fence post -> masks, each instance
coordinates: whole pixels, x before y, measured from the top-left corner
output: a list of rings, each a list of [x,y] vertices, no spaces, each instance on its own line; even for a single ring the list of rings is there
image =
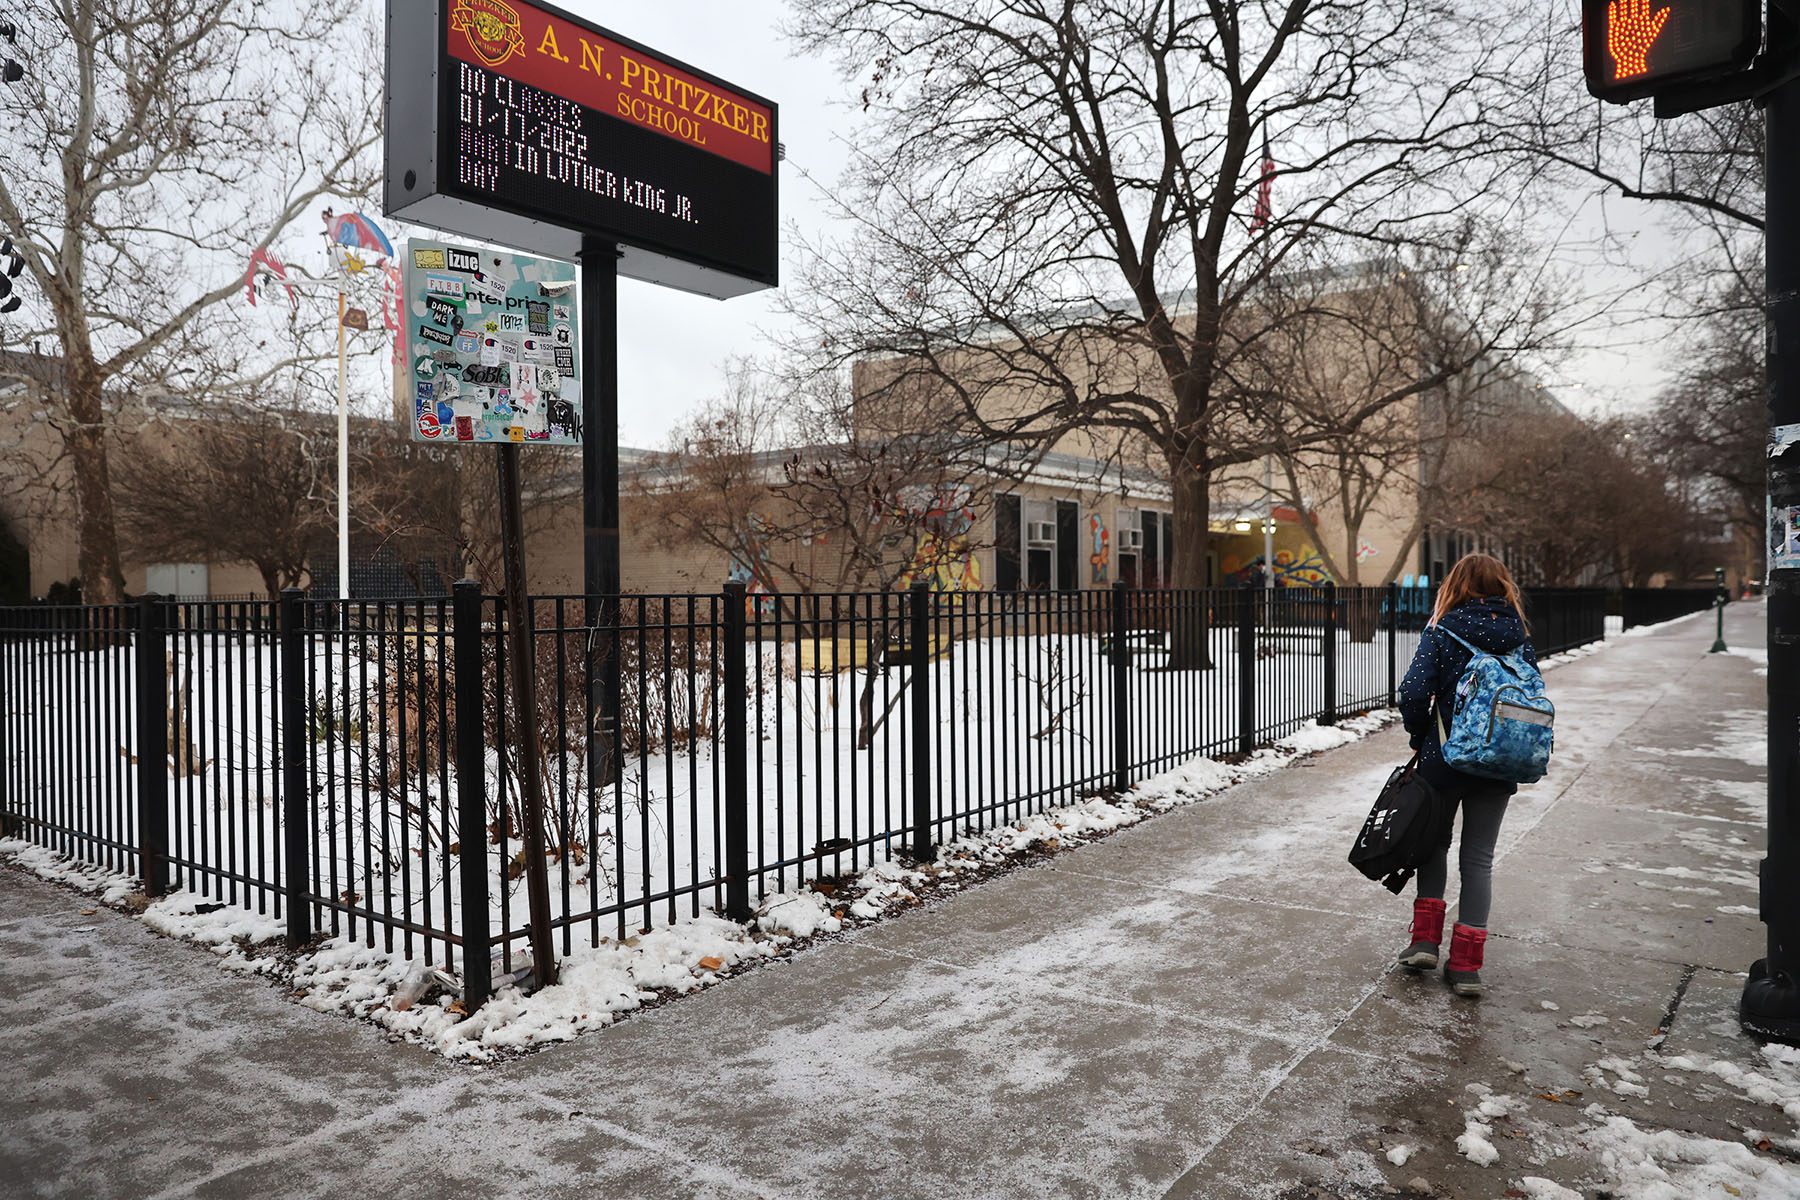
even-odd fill
[[[934,791],[932,772],[931,736],[931,668],[932,594],[928,582],[918,581],[910,589],[909,616],[909,663],[913,693],[911,700],[912,772],[911,854],[916,862],[929,862],[933,856],[931,809]]]
[[[283,814],[284,885],[288,947],[295,948],[309,942],[313,934],[308,888],[311,831],[310,806],[305,773],[309,717],[306,690],[306,632],[304,626],[304,594],[300,589],[291,587],[282,590],[279,602],[278,625],[279,719]]]
[[[1114,790],[1123,793],[1132,786],[1132,763],[1130,758],[1129,631],[1129,593],[1125,581],[1119,580],[1114,583],[1112,591],[1112,648],[1111,665],[1114,760]]]
[[[455,764],[457,783],[460,901],[462,917],[463,997],[465,1008],[472,1013],[484,1003],[492,990],[489,893],[482,630],[482,599],[478,582],[466,578],[453,585],[452,614],[452,649],[454,678]]]
[[[140,875],[146,896],[162,896],[169,888],[168,831],[168,748],[167,641],[169,608],[156,596],[143,596],[138,603],[138,633],[135,659],[137,724],[137,826]]]
[[[724,675],[725,837],[726,917],[745,922],[753,915],[749,900],[747,691],[746,606],[747,585],[732,582],[723,589],[725,671]]]
[[[1240,753],[1248,755],[1253,752],[1256,744],[1256,705],[1255,684],[1256,662],[1256,605],[1259,598],[1247,589],[1240,589],[1232,594],[1238,598],[1239,609],[1238,620],[1239,746]]]
[[[1324,611],[1322,625],[1321,647],[1324,664],[1324,698],[1317,724],[1333,725],[1337,718],[1337,690],[1338,624],[1336,612],[1337,590],[1335,582],[1327,580],[1324,585]]]
[[[1399,589],[1396,583],[1391,582],[1386,586],[1388,615],[1387,628],[1387,707],[1391,709],[1397,707],[1397,650]]]

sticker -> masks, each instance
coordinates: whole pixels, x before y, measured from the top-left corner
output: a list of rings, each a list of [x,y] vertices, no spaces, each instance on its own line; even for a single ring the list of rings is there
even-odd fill
[[[521,360],[535,364],[554,365],[554,350],[547,340],[540,338],[526,338],[521,343]]]
[[[427,296],[441,296],[459,299],[466,297],[464,281],[440,276],[429,276],[425,279]]]
[[[474,440],[474,422],[472,416],[460,415],[455,418],[456,439],[460,441],[469,441]]]
[[[1768,566],[1770,570],[1800,568],[1800,506],[1774,506],[1770,511],[1770,522]]]
[[[480,274],[480,254],[475,251],[446,246],[444,252],[448,269],[467,274]]]
[[[439,349],[432,352],[431,357],[436,364],[451,366],[459,365],[459,356],[455,349]],[[465,336],[470,339],[469,351],[473,352],[475,348],[474,334],[458,334],[456,340],[457,345],[460,346]]]
[[[549,335],[550,331],[550,307],[548,303],[541,301],[526,301],[527,315],[527,326],[530,333]]]
[[[504,386],[507,382],[507,368],[504,364],[490,365],[466,364],[462,370],[461,377],[463,382],[491,386]]]
[[[508,428],[509,440],[516,443],[526,441],[526,432],[524,428],[515,425]]]
[[[441,249],[431,248],[429,249],[414,249],[412,253],[412,262],[415,269],[428,270],[445,270],[445,252]]]
[[[568,324],[564,323],[556,325],[554,333],[554,341],[561,346],[572,346],[572,333]]]
[[[478,273],[467,284],[467,293],[476,296],[492,304],[503,305],[506,300],[505,289],[499,286],[497,282]]]
[[[567,280],[538,282],[538,295],[546,297],[563,297],[574,287],[576,280]]]
[[[453,341],[452,334],[428,325],[420,325],[418,331],[418,335],[421,339],[449,347]]]
[[[415,365],[415,375],[421,379],[429,379],[435,376],[436,372],[435,354],[439,352],[434,352],[432,356],[423,356],[418,359]]]
[[[439,361],[454,361],[454,355],[467,355],[476,354],[479,349],[480,336],[476,331],[466,330],[456,334],[454,341],[454,354],[450,360],[439,359]]]
[[[435,392],[434,385],[429,382],[418,382],[415,388],[415,403],[418,405],[435,406]]]
[[[574,405],[558,397],[549,403],[547,413],[548,432],[550,436],[573,441],[580,440],[580,430]]]
[[[431,320],[436,324],[447,327],[455,331],[460,331],[463,324],[462,306],[459,302],[438,298],[428,299],[428,310]]]
[[[554,361],[556,369],[563,375],[574,375],[574,358],[572,348],[559,346],[554,349]]]
[[[1771,431],[1767,454],[1771,458],[1783,455],[1788,447],[1800,439],[1800,424],[1786,424],[1774,426]]]
[[[526,328],[526,321],[523,314],[513,313],[506,313],[500,318],[501,328],[507,331],[516,332],[523,332]]]
[[[483,366],[499,366],[502,361],[500,342],[497,336],[487,336],[482,338],[480,343],[479,360]]]
[[[422,437],[435,440],[441,435],[441,427],[435,414],[428,412],[420,415],[417,421],[418,430]]]
[[[555,304],[553,307],[553,314],[554,320],[560,323],[566,323],[572,321],[572,311],[570,306],[565,304]]]

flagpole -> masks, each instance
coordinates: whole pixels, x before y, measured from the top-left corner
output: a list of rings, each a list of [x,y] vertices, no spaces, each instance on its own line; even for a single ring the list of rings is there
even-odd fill
[[[337,469],[338,531],[338,595],[340,600],[348,600],[350,596],[349,475],[347,402],[347,355],[345,321],[347,300],[341,280],[337,289],[338,308]]]

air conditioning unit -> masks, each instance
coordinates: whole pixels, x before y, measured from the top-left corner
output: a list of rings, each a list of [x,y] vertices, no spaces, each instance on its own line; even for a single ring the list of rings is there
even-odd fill
[[[1056,526],[1054,521],[1038,521],[1027,523],[1027,543],[1034,546],[1054,546],[1056,542]]]
[[[1142,550],[1144,543],[1143,532],[1141,528],[1126,528],[1119,531],[1118,542],[1118,549],[1123,552],[1133,552]]]

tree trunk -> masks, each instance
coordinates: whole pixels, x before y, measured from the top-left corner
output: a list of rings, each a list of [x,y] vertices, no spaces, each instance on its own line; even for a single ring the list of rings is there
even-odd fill
[[[1206,567],[1210,536],[1210,464],[1205,443],[1195,440],[1184,452],[1171,455],[1170,475],[1173,498],[1172,562],[1169,577],[1175,594],[1170,597],[1170,666],[1182,670],[1209,669],[1212,665],[1208,642],[1208,621],[1202,590],[1207,586]]]
[[[124,587],[111,486],[100,373],[90,359],[78,359],[69,364],[67,404],[74,423],[64,438],[74,471],[78,502],[78,557],[83,603],[113,605],[123,603]]]

